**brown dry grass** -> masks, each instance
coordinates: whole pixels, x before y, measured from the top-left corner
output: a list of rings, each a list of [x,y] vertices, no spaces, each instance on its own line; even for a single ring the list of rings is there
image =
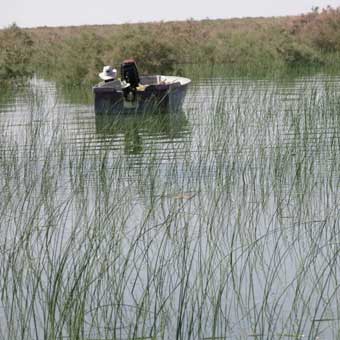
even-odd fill
[[[219,20],[190,20],[178,22],[156,22],[131,24],[58,27],[38,27],[24,30],[31,38],[34,43],[34,53],[32,63],[38,72],[67,83],[81,83],[91,81],[97,78],[98,71],[106,64],[112,64],[117,67],[122,59],[131,57],[136,59],[143,73],[160,72],[179,73],[177,65],[190,64],[223,64],[236,69],[276,69],[281,67],[303,65],[320,65],[338,61],[340,52],[340,8],[336,9],[329,7],[322,10],[314,10],[310,13],[292,17],[250,18]]]

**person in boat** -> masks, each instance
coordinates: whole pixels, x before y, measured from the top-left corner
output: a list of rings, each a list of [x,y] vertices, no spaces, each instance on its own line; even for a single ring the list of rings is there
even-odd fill
[[[113,66],[108,65],[103,67],[103,70],[100,74],[99,72],[99,76],[103,81],[98,85],[103,86],[108,86],[113,85],[113,83],[116,78],[117,74],[117,70],[112,67]]]

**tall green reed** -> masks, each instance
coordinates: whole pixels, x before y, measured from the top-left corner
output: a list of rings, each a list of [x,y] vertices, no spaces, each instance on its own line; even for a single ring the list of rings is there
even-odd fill
[[[323,87],[318,83],[277,83],[266,80],[255,82],[248,79],[219,86],[212,82],[208,100],[188,101],[186,114],[190,130],[185,142],[159,143],[151,139],[138,155],[124,152],[122,132],[136,127],[119,119],[108,119],[107,129],[115,132],[106,136],[106,142],[96,145],[95,137],[72,140],[74,133],[69,134],[62,106],[47,106],[39,93],[30,94],[28,104],[30,116],[24,127],[20,144],[16,136],[3,135],[0,167],[3,198],[0,205],[1,234],[0,253],[1,338],[26,339],[130,339],[265,338],[314,338],[324,335],[335,338],[338,321],[337,301],[338,221],[338,93],[334,86]],[[142,141],[157,130],[146,120],[145,127],[137,131]],[[191,98],[202,98],[200,93],[192,91]],[[289,98],[292,87],[295,98]]]

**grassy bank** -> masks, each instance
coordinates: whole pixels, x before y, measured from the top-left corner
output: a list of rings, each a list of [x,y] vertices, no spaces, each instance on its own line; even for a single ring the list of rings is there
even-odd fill
[[[21,32],[30,39],[29,49],[22,52],[30,60],[25,64],[46,77],[50,77],[66,84],[80,84],[96,80],[98,72],[106,64],[113,64],[117,67],[122,60],[129,57],[135,57],[143,73],[164,73],[181,74],[186,65],[198,64],[219,65],[227,65],[230,69],[238,71],[260,70],[265,72],[297,66],[317,67],[325,65],[336,65],[340,59],[340,8],[329,8],[321,10],[316,9],[309,13],[293,17],[232,19],[226,20],[211,20],[176,22],[165,22],[96,26],[64,27],[45,27],[26,29]],[[13,76],[13,72],[2,71],[8,65],[19,65],[22,60],[10,59],[7,52],[1,51],[0,64],[1,76],[8,78]],[[11,29],[0,31],[0,41],[1,47],[6,40],[13,41],[6,36]],[[17,44],[9,47],[10,54],[18,54]]]

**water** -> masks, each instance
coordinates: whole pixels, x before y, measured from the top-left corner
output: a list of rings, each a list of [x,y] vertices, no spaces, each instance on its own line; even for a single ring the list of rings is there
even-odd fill
[[[338,280],[340,239],[339,226],[340,77],[321,74],[294,78],[257,80],[241,78],[210,78],[195,81],[187,95],[182,112],[108,117],[94,115],[92,99],[79,91],[61,91],[52,83],[34,78],[27,87],[0,94],[1,153],[0,162],[2,197],[0,205],[1,222],[0,231],[0,338],[25,339],[130,339],[134,338],[179,339],[263,339],[286,338],[339,339]]]

